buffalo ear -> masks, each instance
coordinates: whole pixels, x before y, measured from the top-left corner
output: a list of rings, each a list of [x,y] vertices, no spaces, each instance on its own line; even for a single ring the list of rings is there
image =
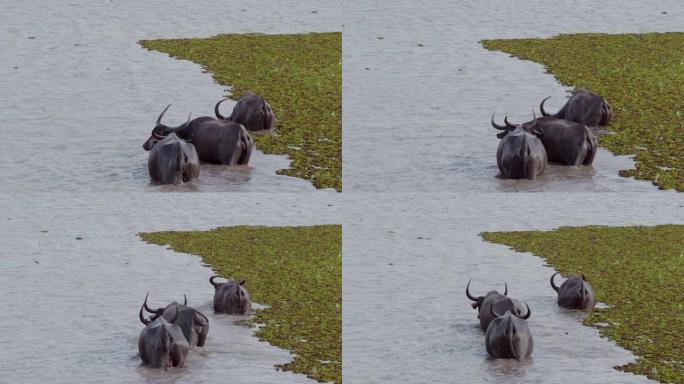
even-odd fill
[[[479,302],[474,302],[476,303],[472,303],[471,305],[473,309],[477,309],[478,308],[480,304]]]
[[[497,138],[501,139],[507,135],[508,133],[508,131],[504,131],[504,132],[499,133],[495,136],[497,136]]]
[[[244,279],[240,281],[239,284],[241,286],[245,284],[246,280],[244,280]]]
[[[540,129],[536,128],[532,128],[531,131],[534,135],[540,138],[543,137],[543,133]]]

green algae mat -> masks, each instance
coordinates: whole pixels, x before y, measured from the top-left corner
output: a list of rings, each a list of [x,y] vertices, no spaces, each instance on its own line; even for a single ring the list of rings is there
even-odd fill
[[[607,98],[617,116],[609,129],[616,134],[600,137],[600,144],[615,153],[624,155],[635,154],[635,169],[620,171],[621,176],[650,180],[663,189],[674,188],[678,191],[684,191],[684,33],[650,33],[646,34],[582,34],[562,35],[546,39],[483,40],[482,44],[486,49],[503,51],[521,59],[539,62],[564,85],[589,89]]]
[[[666,225],[652,227],[606,227],[602,226],[564,227],[551,231],[501,232],[490,232],[481,234],[486,241],[508,245],[517,252],[528,252],[541,256],[553,267],[565,275],[572,273],[584,273],[596,291],[597,299],[609,305],[608,309],[593,309],[584,324],[599,326],[601,335],[608,337],[637,356],[637,361],[617,368],[664,382],[684,383],[684,281],[684,225]]]
[[[198,255],[221,276],[247,280],[246,286],[255,302],[270,306],[256,311],[251,323],[263,325],[256,330],[257,337],[276,346],[290,350],[294,355],[293,361],[278,366],[279,369],[305,374],[309,377],[321,381],[342,383],[342,352],[341,348],[342,314],[342,228],[338,225],[303,227],[258,227],[244,226],[219,228],[209,231],[140,233],[141,240],[160,245],[169,245],[174,251]]]
[[[206,38],[159,40],[143,40],[139,43],[145,48],[167,53],[172,57],[196,62],[212,74],[217,83],[231,87],[233,99],[237,100],[247,91],[252,91],[264,97],[271,105],[276,115],[276,133],[272,135],[253,135],[257,148],[268,154],[288,155],[291,160],[291,168],[277,171],[277,173],[311,180],[317,188],[333,188],[341,192],[342,184],[342,40],[341,32],[280,35],[250,34],[229,34]]]

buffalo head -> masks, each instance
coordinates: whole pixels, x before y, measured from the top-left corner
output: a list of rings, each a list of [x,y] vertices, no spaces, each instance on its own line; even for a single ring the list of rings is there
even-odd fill
[[[567,280],[562,283],[559,288],[555,283],[553,278],[561,272],[556,272],[551,276],[550,281],[551,287],[558,293],[558,304],[563,307],[571,309],[589,309],[594,307],[596,301],[594,291],[590,284],[586,280],[585,274],[581,274],[581,277],[574,274],[570,275]]]
[[[486,331],[494,317],[491,312],[493,308],[500,312],[505,313],[507,310],[519,315],[522,314],[522,305],[518,300],[507,297],[507,284],[505,284],[505,290],[503,295],[494,290],[495,291],[490,291],[484,296],[473,296],[469,291],[470,280],[466,288],[466,296],[473,301],[472,307],[478,311],[478,317],[482,331]]]
[[[170,127],[162,123],[161,122],[162,118],[166,111],[170,108],[171,104],[169,104],[161,113],[156,121],[155,126],[153,129],[150,137],[143,145],[144,150],[149,151],[153,148],[156,143],[162,140],[169,134],[173,132],[177,132],[183,129],[187,126],[190,121],[191,113],[188,117],[188,120],[184,123],[176,127]]]
[[[213,280],[219,276],[212,276],[209,281],[215,287],[214,306],[214,310],[217,312],[231,314],[249,314],[251,311],[251,303],[250,296],[247,290],[244,288],[245,280],[235,281],[237,280],[229,279],[225,282],[219,283]]]
[[[516,129],[520,129],[532,134],[540,138],[544,135],[541,130],[537,126],[537,119],[536,115],[533,110],[533,120],[529,122],[522,124],[513,124],[508,121],[506,116],[504,120],[505,125],[500,125],[494,122],[494,117],[495,113],[494,112],[490,121],[492,126],[496,129],[504,131],[497,134],[497,138],[501,139],[510,133],[516,130]]]
[[[550,116],[580,123],[592,127],[608,125],[614,116],[613,111],[609,103],[601,96],[585,89],[577,89],[559,111],[554,114],[548,113],[544,108],[544,103],[550,96],[542,100],[540,104],[540,110],[543,116]]]

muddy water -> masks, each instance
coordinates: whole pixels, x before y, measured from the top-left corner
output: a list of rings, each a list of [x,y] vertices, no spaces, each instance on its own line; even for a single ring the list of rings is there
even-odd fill
[[[0,357],[0,383],[59,383],[90,382],[113,383],[227,382],[236,383],[297,383],[312,382],[302,375],[276,371],[274,365],[291,361],[289,352],[258,341],[251,329],[233,324],[237,317],[214,316],[211,305],[213,290],[207,279],[213,274],[196,256],[176,253],[163,247],[142,242],[136,235],[141,231],[176,230],[202,230],[224,225],[297,225],[334,223],[335,205],[325,200],[308,196],[305,202],[295,196],[283,197],[276,203],[263,196],[236,194],[227,207],[225,194],[206,193],[200,201],[191,194],[157,194],[154,213],[150,211],[148,193],[93,195],[85,196],[30,194],[21,197],[0,195],[1,217],[0,232],[12,236],[3,236],[0,251],[0,298],[8,310],[0,311]],[[137,312],[148,290],[152,306],[162,306],[187,294],[189,303],[210,317],[210,329],[205,348],[191,352],[185,368],[163,372],[141,368],[136,342],[142,327]],[[125,209],[112,202],[113,198],[126,200]],[[186,207],[182,216],[177,209],[178,205]]]
[[[644,377],[619,372],[611,367],[632,361],[633,355],[598,336],[598,330],[581,325],[581,314],[559,308],[547,278],[555,271],[546,266],[541,258],[528,254],[515,253],[504,246],[485,242],[477,235],[483,231],[530,230],[547,230],[566,225],[651,225],[667,223],[684,223],[684,198],[675,194],[645,197],[640,194],[603,194],[600,199],[594,194],[499,194],[432,195],[397,194],[378,199],[373,195],[355,195],[354,207],[348,209],[344,230],[344,372],[345,383],[560,383],[572,377],[581,377],[584,383],[648,383]],[[477,316],[465,294],[467,280],[472,278],[471,292],[481,295],[492,289],[503,290],[504,281],[508,284],[510,296],[526,301],[531,307],[530,329],[534,338],[535,346],[532,360],[524,363],[488,359]]]
[[[500,124],[507,113],[514,122],[529,121],[540,100],[551,95],[549,110],[554,110],[564,102],[568,88],[562,86],[537,63],[520,61],[500,52],[487,51],[478,43],[482,39],[502,38],[547,37],[561,33],[678,31],[684,21],[684,10],[679,2],[672,0],[646,4],[623,0],[599,7],[595,1],[516,1],[458,2],[440,0],[418,5],[413,1],[346,1],[344,7],[347,17],[343,44],[344,60],[344,191],[642,191],[655,189],[650,183],[619,178],[618,170],[631,168],[630,158],[617,158],[604,151],[600,152],[592,167],[574,168],[554,166],[539,181],[531,183],[513,183],[499,179],[495,156],[498,140],[488,121],[496,110]]]
[[[163,121],[173,126],[183,123],[191,111],[194,116],[213,115],[213,106],[225,93],[225,87],[215,84],[211,76],[194,63],[170,59],[166,54],[144,50],[136,42],[141,39],[195,37],[206,37],[221,33],[259,32],[270,33],[289,33],[341,30],[336,2],[282,2],[275,6],[253,1],[232,5],[213,2],[153,1],[141,3],[130,1],[56,1],[47,3],[33,0],[24,2],[12,2],[2,5],[0,35],[0,114],[6,144],[0,154],[0,191],[48,190],[69,191],[122,191],[165,190],[169,187],[150,187],[146,154],[141,147],[150,134],[157,116],[167,104],[174,103]],[[232,169],[203,167],[199,184],[177,189],[204,191],[303,191],[315,189],[309,181],[276,175],[275,170],[288,167],[290,161],[282,156],[267,156],[257,151],[253,155],[249,166]]]

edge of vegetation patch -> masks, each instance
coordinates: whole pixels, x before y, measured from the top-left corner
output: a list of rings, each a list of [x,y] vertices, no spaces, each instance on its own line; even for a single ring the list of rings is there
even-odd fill
[[[160,245],[169,245],[174,251],[198,255],[221,276],[247,280],[246,287],[255,302],[270,306],[256,311],[252,320],[253,325],[262,324],[256,331],[256,336],[261,340],[291,351],[295,357],[292,362],[276,366],[280,369],[305,374],[309,377],[321,381],[342,383],[342,258],[341,254],[342,230],[340,224],[302,227],[265,227],[243,226],[218,228],[208,231],[139,233],[143,241]],[[207,281],[207,289],[212,289]]]
[[[663,225],[651,227],[607,227],[603,226],[563,227],[552,231],[486,232],[481,234],[484,240],[509,246],[517,252],[529,252],[542,257],[553,267],[565,275],[572,273],[584,273],[596,291],[597,299],[607,304],[607,309],[593,309],[583,323],[600,328],[600,334],[613,340],[619,345],[633,352],[637,357],[637,361],[617,368],[621,370],[643,375],[662,382],[684,383],[684,286],[684,225]]]
[[[212,73],[215,81],[220,84],[231,87],[231,98],[237,100],[247,91],[252,91],[264,97],[273,108],[277,119],[275,135],[253,135],[258,149],[269,154],[287,155],[291,160],[291,168],[279,170],[277,173],[311,180],[317,188],[333,188],[341,192],[342,185],[342,37],[340,32],[271,35],[261,34],[225,34],[207,38],[156,40],[142,40],[138,43],[146,49],[164,52],[175,58],[187,60],[200,64],[207,71]]]
[[[650,180],[662,189],[684,190],[684,102],[684,33],[608,34],[593,34],[565,34],[546,39],[485,40],[481,42],[486,49],[503,51],[515,57],[540,63],[564,85],[588,89],[607,98],[616,115],[613,123],[608,128],[616,134],[600,137],[600,144],[616,154],[635,155],[635,169],[620,171],[621,176]]]

